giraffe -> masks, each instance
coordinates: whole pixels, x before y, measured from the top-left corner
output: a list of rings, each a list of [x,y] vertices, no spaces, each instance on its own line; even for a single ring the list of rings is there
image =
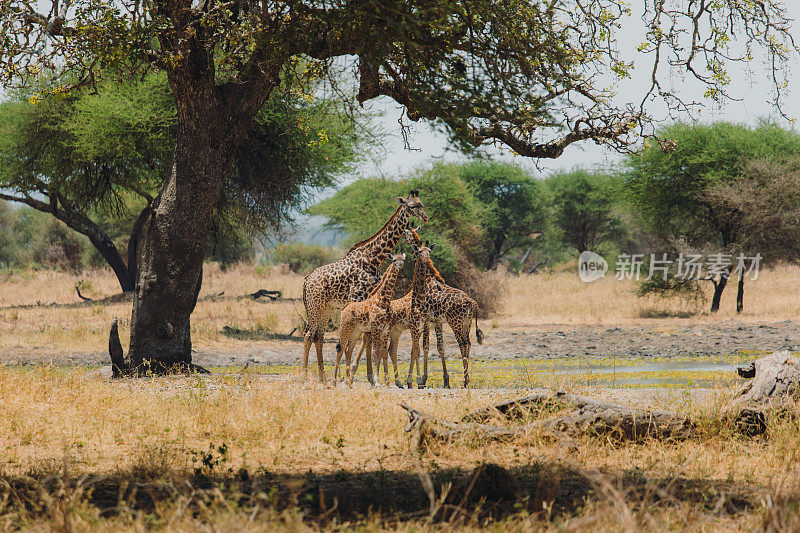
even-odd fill
[[[407,238],[415,254],[415,262],[414,275],[411,289],[401,298],[390,302],[390,307],[387,314],[378,318],[377,330],[378,336],[373,336],[373,344],[378,342],[378,350],[373,349],[373,353],[377,355],[376,362],[378,372],[381,359],[384,364],[384,380],[388,385],[388,369],[386,344],[388,335],[391,340],[388,351],[392,358],[395,383],[399,388],[404,387],[398,376],[396,342],[401,332],[407,329],[411,329],[412,345],[411,360],[406,384],[408,388],[412,388],[412,375],[416,362],[417,382],[421,388],[424,384],[419,375],[419,349],[420,325],[426,315],[425,304],[428,280],[430,257],[430,252],[435,248],[435,244],[429,245],[416,242],[408,237],[408,230],[406,230]],[[359,356],[354,363],[354,373],[358,366]],[[370,354],[366,353],[368,365]]]
[[[352,302],[346,305],[341,313],[340,340],[337,346],[337,353],[334,378],[334,384],[336,383],[341,355],[344,349],[348,385],[352,386],[353,375],[350,366],[353,349],[358,338],[362,333],[371,332],[373,340],[379,338],[379,324],[384,322],[399,272],[404,264],[405,254],[394,254],[391,263],[384,273],[379,283],[367,299],[359,302]],[[380,343],[372,342],[373,350],[378,350]],[[368,353],[367,357],[372,356]]]
[[[303,370],[306,374],[308,370],[308,361],[311,344],[315,343],[320,382],[325,383],[322,351],[325,325],[335,309],[340,309],[350,302],[361,301],[367,298],[379,281],[378,274],[380,265],[392,251],[408,227],[411,217],[419,218],[423,222],[427,222],[428,218],[417,191],[413,189],[409,196],[395,198],[400,207],[377,233],[353,246],[343,258],[333,263],[319,267],[306,276],[303,287],[303,300],[307,315],[307,320],[304,336]],[[367,376],[372,379],[370,367]]]
[[[475,319],[476,339],[479,345],[483,343],[483,332],[479,329],[477,321],[478,304],[464,292],[447,285],[429,258],[428,266],[430,273],[428,282],[424,307],[427,314],[422,325],[422,338],[424,365],[422,385],[426,384],[428,373],[429,333],[429,323],[433,321],[437,342],[437,348],[442,361],[443,371],[443,382],[445,389],[450,387],[443,342],[443,322],[447,321],[455,336],[460,349],[464,368],[464,388],[468,387],[469,381],[468,363],[469,363],[471,319]],[[396,306],[392,303],[392,312],[395,319],[389,342],[389,352],[394,363],[396,359],[397,343],[401,333],[407,328],[400,318],[403,312],[400,305]],[[408,241],[418,244],[422,241],[414,228],[408,228],[404,234]]]

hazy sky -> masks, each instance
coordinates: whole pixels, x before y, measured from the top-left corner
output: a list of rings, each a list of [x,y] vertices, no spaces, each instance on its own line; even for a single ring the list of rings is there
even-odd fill
[[[387,99],[376,104],[385,114],[382,123],[386,131],[392,133],[385,141],[386,156],[379,164],[366,164],[362,170],[365,175],[376,174],[398,175],[435,158],[458,160],[461,156],[448,150],[447,139],[434,131],[422,122],[414,123],[410,143],[417,151],[409,151],[404,148],[397,121],[401,114],[399,106]],[[727,120],[754,124],[760,117],[777,116],[769,101],[772,89],[768,68],[757,56],[755,61],[745,69],[740,65],[729,68],[731,81],[730,93],[742,101],[728,103],[721,108],[709,100],[701,115],[702,121]],[[620,158],[614,151],[595,145],[592,141],[570,146],[561,157],[555,160],[539,160],[539,170],[530,159],[512,156],[508,151],[493,151],[497,156],[525,166],[537,175],[545,174],[553,170],[568,169],[578,166],[609,166]],[[638,13],[634,12],[625,25],[619,40],[625,58],[634,60],[633,78],[625,81],[618,89],[622,101],[627,98],[636,103],[647,88],[651,62],[650,57],[636,52],[636,47],[643,39],[645,27]],[[705,89],[696,83],[691,83],[678,73],[665,76],[665,86],[690,99],[700,99]],[[796,98],[800,91],[800,76],[796,60],[790,67],[790,98],[785,99],[784,111],[791,116],[800,118],[800,101]],[[789,2],[789,12],[793,19],[800,19],[800,0]],[[800,25],[795,21],[795,34],[800,40]],[[632,9],[637,9],[637,0],[630,2]],[[658,113],[653,108],[650,113]]]

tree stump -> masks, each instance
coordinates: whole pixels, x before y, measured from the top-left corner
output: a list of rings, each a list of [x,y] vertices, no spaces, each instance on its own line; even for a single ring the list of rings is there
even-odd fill
[[[728,410],[734,418],[739,430],[747,434],[759,434],[766,431],[768,414],[784,410],[789,406],[789,402],[798,392],[800,385],[800,359],[791,355],[789,351],[781,351],[758,359],[752,363],[736,370],[741,377],[754,378],[744,385],[730,404]]]

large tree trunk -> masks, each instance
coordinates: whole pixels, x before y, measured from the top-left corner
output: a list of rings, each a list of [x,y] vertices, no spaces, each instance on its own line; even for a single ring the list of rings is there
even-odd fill
[[[726,286],[728,279],[728,275],[723,274],[718,282],[714,283],[715,288],[710,311],[711,313],[715,313],[719,310],[721,297],[724,290]]]
[[[206,30],[200,26],[191,30],[185,39],[175,40],[176,33],[170,30],[159,33],[162,49],[180,51],[166,72],[176,104],[178,125],[172,169],[159,195],[145,233],[133,303],[127,372],[149,370],[159,372],[167,370],[194,368],[191,354],[190,317],[197,299],[204,255],[211,227],[213,210],[217,204],[236,150],[246,138],[253,125],[252,117],[261,109],[272,89],[280,82],[279,73],[283,56],[268,61],[269,48],[256,56],[251,67],[259,72],[248,82],[217,83],[213,53]],[[159,12],[177,24],[186,24],[184,9],[177,3],[157,3]]]
[[[132,227],[128,247],[128,258],[127,265],[130,276],[134,283],[134,286],[131,291],[135,290],[135,282],[138,276],[139,249],[139,245],[142,238],[145,225],[153,211],[152,198],[148,204],[140,213]]]
[[[218,126],[224,120],[209,110],[204,117],[196,117],[196,124],[185,124],[179,129],[172,171],[162,191],[160,199],[148,226],[141,258],[132,314],[129,360],[133,368],[149,368],[155,371],[191,365],[190,315],[195,305],[205,249],[211,227],[212,211],[218,200],[225,175],[229,169],[234,146]]]

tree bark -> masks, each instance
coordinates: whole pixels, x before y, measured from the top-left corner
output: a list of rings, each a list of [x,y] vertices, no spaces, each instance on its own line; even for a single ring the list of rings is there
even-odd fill
[[[691,419],[668,411],[640,409],[612,404],[591,398],[560,392],[543,391],[521,398],[501,402],[467,414],[458,422],[439,419],[403,403],[401,407],[408,411],[410,421],[405,431],[414,432],[418,445],[423,445],[429,439],[446,440],[469,435],[496,440],[506,440],[538,432],[553,435],[603,434],[619,440],[639,440],[645,438],[663,438],[680,439],[690,437],[696,433],[696,425]],[[733,422],[741,433],[752,435],[767,432],[769,416],[785,414],[797,417],[798,413],[793,399],[800,390],[800,360],[785,351],[771,354],[737,370],[741,377],[754,379],[742,387],[735,398],[724,408],[722,418]],[[521,425],[505,427],[488,424],[493,418],[524,419],[538,412],[549,412],[553,406],[565,408],[551,416]]]
[[[723,274],[720,278],[720,280],[714,284],[715,288],[710,311],[711,313],[715,313],[719,310],[721,297],[724,290],[726,286],[728,279],[728,274]]]
[[[739,272],[738,283],[737,298],[737,302],[736,306],[737,310],[737,313],[741,313],[743,310],[743,305],[744,283],[744,269],[740,267]]]
[[[405,431],[414,431],[420,445],[428,439],[448,439],[471,434],[497,440],[502,440],[539,432],[555,435],[561,434],[574,435],[585,433],[601,434],[622,440],[641,440],[649,437],[682,439],[691,435],[694,429],[693,423],[685,417],[665,411],[633,408],[603,402],[595,399],[558,392],[542,392],[518,399],[500,403],[466,415],[460,422],[450,422],[435,418],[405,404],[400,405],[409,412],[409,424]],[[520,426],[507,428],[483,423],[499,414],[509,418],[525,418],[534,409],[542,409],[554,405],[566,407],[566,412]]]
[[[132,315],[129,358],[134,369],[144,366],[157,371],[191,364],[190,315],[195,306],[202,268],[203,256],[211,226],[212,212],[221,191],[224,176],[230,168],[234,144],[225,140],[225,134],[211,122],[183,128],[179,131],[171,174],[165,184],[158,204],[148,226],[141,257]],[[214,112],[209,111],[207,120],[213,121]]]
[[[252,72],[238,80],[219,85],[215,71],[214,49],[206,29],[201,24],[187,31],[187,9],[178,2],[157,2],[156,11],[176,24],[177,31],[165,30],[157,35],[162,49],[176,52],[176,60],[167,67],[167,76],[176,105],[177,117],[176,143],[171,171],[161,190],[146,230],[140,259],[132,312],[130,347],[127,360],[132,370],[167,371],[193,369],[191,352],[190,317],[195,305],[201,281],[203,259],[211,228],[213,211],[218,202],[226,176],[230,171],[236,149],[243,143],[255,123],[251,120],[262,107],[272,90],[280,82],[279,71],[287,55],[270,55],[274,50],[266,47],[256,52],[245,69]]]
[[[131,278],[134,282],[134,286],[138,275],[138,269],[137,267],[139,259],[138,255],[139,249],[139,243],[143,236],[144,227],[153,211],[152,200],[140,213],[132,227],[128,247],[128,270]]]

